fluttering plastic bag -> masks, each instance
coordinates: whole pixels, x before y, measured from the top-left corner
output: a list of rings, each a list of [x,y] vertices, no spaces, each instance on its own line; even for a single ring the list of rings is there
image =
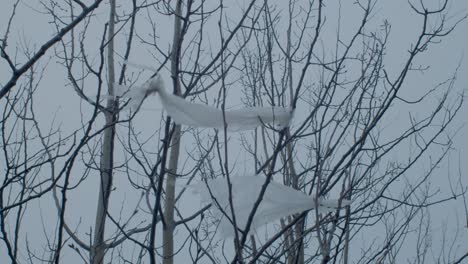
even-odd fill
[[[268,185],[265,193],[252,221],[251,229],[255,229],[263,225],[293,214],[316,208],[316,202],[314,198],[302,192],[273,181]],[[225,238],[234,236],[234,227],[232,223],[232,218],[231,209],[229,203],[229,193],[227,183],[225,178],[219,178],[212,180],[208,180],[207,183],[201,183],[194,186],[195,191],[201,195],[203,202],[211,202],[215,217],[220,220],[220,235]],[[231,177],[232,191],[232,200],[237,227],[241,230],[245,229],[250,214],[259,195],[265,180],[263,176],[241,176],[239,177]],[[318,199],[318,212],[323,213],[337,210],[339,206],[338,200],[326,200]],[[342,207],[349,205],[351,201],[342,199],[341,204]]]
[[[157,93],[159,89],[164,90],[164,83],[159,74],[157,76],[147,81],[141,86],[136,86],[130,87],[122,85],[115,83],[114,86],[115,91],[115,95],[124,99],[129,99],[127,103],[127,107],[133,111],[136,111],[142,103],[145,98],[152,94]]]
[[[137,86],[130,89],[128,87],[116,84],[116,95],[121,97],[130,99],[128,104],[131,109],[137,109],[148,95],[155,93],[159,94],[162,104],[168,115],[177,123],[194,127],[217,128],[223,128],[225,120],[229,131],[239,131],[251,129],[266,124],[272,124],[279,129],[289,125],[292,115],[291,109],[279,107],[251,107],[235,110],[227,110],[224,112],[225,118],[224,120],[222,110],[206,105],[189,102],[178,96],[171,94],[166,91],[161,77],[158,75],[151,79],[141,86]]]

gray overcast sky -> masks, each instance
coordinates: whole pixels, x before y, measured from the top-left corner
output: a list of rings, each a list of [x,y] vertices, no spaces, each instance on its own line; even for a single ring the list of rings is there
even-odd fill
[[[406,83],[403,94],[409,97],[416,97],[434,85],[449,78],[459,65],[457,79],[454,89],[458,94],[468,89],[468,21],[463,21],[451,34],[440,43],[430,47],[430,51],[424,54],[416,61],[423,66],[431,65],[425,73],[412,75]],[[54,55],[54,50],[50,49],[38,65],[43,66],[48,61],[48,66],[40,86],[36,101],[38,118],[43,121],[43,128],[47,129],[52,121],[50,117],[55,116],[56,122],[65,131],[71,131],[81,119],[80,111],[82,105],[70,87],[65,87],[67,76],[62,66],[57,64]],[[415,35],[421,24],[421,19],[409,10],[407,0],[380,0],[376,6],[372,21],[377,29],[385,18],[392,25],[389,46],[387,63],[399,66],[408,54],[409,45],[415,39]],[[47,14],[40,14],[41,8],[36,0],[24,0],[19,4],[8,41],[8,51],[13,54],[17,51],[20,55],[26,47],[35,51],[56,31],[50,23],[51,19]],[[452,152],[448,161],[444,163],[439,172],[458,174],[458,165],[463,175],[468,174],[468,163],[466,162],[468,154],[468,106],[466,102],[453,127],[459,129],[454,139],[456,150]],[[89,204],[94,204],[96,197],[95,190],[91,188],[84,193],[76,194],[77,200],[71,199],[71,207],[84,213],[89,212],[89,219],[83,218],[83,227],[89,226],[93,220],[95,208],[89,208]],[[161,108],[156,98],[150,98],[143,106],[143,110],[138,119],[140,123],[160,115]],[[355,18],[355,9],[344,3],[341,11],[343,25],[342,32],[346,39],[346,29],[351,29],[359,23]],[[4,35],[14,1],[4,0],[0,13],[0,34]],[[468,12],[468,1],[462,0],[451,1],[450,12],[453,16],[453,22]],[[440,224],[450,222],[461,206],[462,200],[450,204],[443,215],[435,219]],[[140,49],[131,54],[133,60],[145,65],[156,66],[147,50]],[[400,118],[406,118],[408,113],[395,111],[387,120],[388,129],[395,129]],[[11,74],[5,60],[0,60],[0,85],[4,84]],[[334,1],[325,1],[328,19],[331,25],[336,22],[332,14],[337,10]],[[89,35],[95,37],[88,39],[88,45],[98,45],[95,40],[100,37],[101,28],[90,28]],[[107,20],[108,7],[107,2],[95,12],[103,23]],[[442,176],[434,179],[434,183],[440,186],[443,193],[448,191],[447,177]],[[121,197],[116,200],[126,200],[128,204],[134,203],[139,197]],[[54,206],[41,203],[41,210],[53,212]],[[468,233],[466,227],[460,233],[468,245]],[[167,37],[170,41],[172,26],[168,23]],[[424,114],[424,108],[420,108],[414,111],[414,115]],[[34,240],[34,233],[42,230],[32,230],[30,239]],[[145,28],[137,28],[141,34],[145,34]],[[464,220],[463,212],[459,212],[460,220]],[[0,107],[4,107],[5,101],[1,100]],[[328,32],[331,39],[335,32]],[[115,208],[117,211],[120,207],[116,202]],[[464,176],[465,183],[468,183],[468,177]],[[427,1],[433,4],[440,1]],[[39,209],[30,214],[39,213]],[[0,250],[0,259],[4,253]],[[170,78],[166,77],[167,84]],[[18,86],[12,89],[21,89]]]

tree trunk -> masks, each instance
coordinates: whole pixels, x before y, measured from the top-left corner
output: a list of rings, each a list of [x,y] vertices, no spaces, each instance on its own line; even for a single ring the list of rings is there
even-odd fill
[[[112,185],[114,141],[115,135],[115,125],[110,126],[109,125],[116,122],[117,117],[114,110],[117,108],[117,102],[111,98],[107,102],[107,111],[105,112],[106,126],[109,126],[104,132],[104,136],[102,145],[100,167],[101,165],[100,178],[100,184],[98,202],[95,223],[95,229],[93,243],[91,249],[91,263],[96,264],[102,264],[104,259],[106,248],[104,240],[105,226],[110,194]],[[113,40],[115,21],[115,0],[110,0],[110,13],[108,35],[109,42],[108,45],[108,62],[108,78],[109,82],[108,91],[110,95],[114,95],[114,84],[115,80],[114,65],[114,44]]]
[[[180,147],[181,127],[180,125],[176,125],[171,142],[172,142],[167,173],[165,191],[166,195],[164,211],[164,215],[165,225],[163,229],[163,264],[173,264],[174,246],[173,232],[174,230],[174,217],[175,195],[175,187],[178,164],[179,153]],[[181,0],[176,3],[175,15],[173,45],[171,55],[171,75],[173,80],[174,90],[175,94],[180,95],[180,84],[178,74],[178,68],[180,49],[182,40],[181,35]]]

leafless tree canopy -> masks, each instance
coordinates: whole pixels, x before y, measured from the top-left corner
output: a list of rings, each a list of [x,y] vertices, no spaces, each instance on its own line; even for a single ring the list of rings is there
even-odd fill
[[[8,17],[2,19],[0,46],[1,168],[0,185],[0,259],[5,263],[320,263],[461,263],[468,260],[466,233],[468,214],[466,199],[467,183],[462,171],[446,171],[447,159],[455,148],[453,139],[459,127],[455,124],[465,97],[457,88],[457,62],[450,66],[453,74],[440,80],[424,74],[429,69],[418,60],[452,34],[466,16],[451,9],[451,1],[411,1],[400,8],[406,12],[411,12],[417,27],[396,58],[391,51],[394,34],[390,23],[382,17],[378,1],[206,1],[82,0],[35,1],[17,0],[4,3]],[[116,85],[138,86],[157,74],[164,77],[167,90],[192,102],[209,105],[225,110],[256,106],[278,106],[293,109],[294,117],[289,127],[280,130],[266,124],[253,130],[237,133],[222,129],[204,129],[175,124],[162,108],[156,96],[147,96],[138,109],[128,109],[128,98],[117,96]],[[230,187],[233,177],[260,174],[265,179],[245,229],[238,229],[235,214],[231,220],[236,235],[225,239],[219,235],[219,221],[213,213],[219,203],[198,203],[192,187],[221,176]],[[262,228],[252,229],[252,221],[271,181],[278,182],[314,197],[352,200],[350,205],[328,214],[313,210],[285,217]],[[451,213],[443,208],[455,200],[460,204],[460,213],[441,229],[434,231],[433,218]],[[23,27],[45,30],[37,40],[21,34]],[[407,84],[414,78],[428,78],[432,86],[412,88]],[[239,196],[229,187],[226,197]],[[225,215],[234,212],[232,202]]]

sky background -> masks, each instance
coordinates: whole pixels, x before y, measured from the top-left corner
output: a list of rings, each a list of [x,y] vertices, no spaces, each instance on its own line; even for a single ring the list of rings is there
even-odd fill
[[[466,57],[468,50],[468,21],[462,21],[454,32],[437,44],[430,47],[430,51],[421,55],[414,63],[430,67],[423,72],[417,72],[409,76],[403,89],[404,98],[417,98],[436,85],[448,79],[458,70],[457,79],[450,100],[454,100],[468,89],[468,61]],[[39,67],[47,66],[35,98],[37,116],[43,129],[47,131],[52,125],[59,128],[66,134],[77,128],[82,121],[82,110],[86,114],[84,103],[80,101],[69,84],[65,70],[54,57],[58,49],[52,49],[37,63]],[[398,69],[408,55],[408,50],[420,28],[422,21],[408,6],[408,2],[403,0],[387,1],[377,1],[370,23],[378,29],[385,19],[391,24],[391,32],[386,59],[387,68]],[[49,17],[35,0],[24,0],[19,4],[8,41],[8,51],[14,54],[16,49],[20,62],[24,50],[29,49],[33,52],[52,36],[55,31]],[[449,194],[450,188],[450,178],[456,179],[461,171],[463,181],[468,185],[468,164],[467,160],[468,150],[468,106],[466,102],[449,131],[454,137],[454,148],[449,157],[438,169],[438,175],[432,178],[433,189],[440,188],[440,194]],[[431,209],[435,244],[442,233],[453,234],[458,233],[461,241],[468,243],[468,221],[463,210],[463,201],[461,199]],[[80,225],[84,231],[94,222],[97,180],[89,180],[80,192],[70,192],[70,207],[82,217],[69,219],[70,223]],[[341,14],[341,36],[345,39],[359,23],[357,7],[349,1],[342,1],[340,9],[334,1],[325,1],[327,24],[330,29],[336,28],[338,14]],[[141,125],[138,129],[144,134],[158,126],[161,115],[161,107],[157,97],[150,97],[143,105],[135,123]],[[126,206],[133,207],[140,198],[132,192],[126,192],[127,179],[116,178],[115,187],[119,190],[118,195],[112,198],[112,209],[117,211]],[[408,116],[408,109],[396,110],[391,112],[382,125],[388,132],[399,131]],[[47,214],[55,211],[55,206],[46,200],[37,203],[38,207],[30,209],[31,227],[38,223],[38,216],[47,219]],[[468,1],[456,0],[449,4],[449,13],[453,16],[448,22],[454,22],[468,12]],[[148,49],[133,49],[130,60],[153,67],[157,67]],[[0,8],[0,34],[4,34],[12,6],[13,1]],[[95,36],[100,36],[103,27],[88,28],[87,47],[100,45]],[[172,34],[172,19],[157,22],[164,28],[168,28],[167,32],[160,31],[161,40],[170,43]],[[11,74],[5,60],[0,60],[0,85],[4,84]],[[30,228],[28,236],[32,243],[40,243],[43,239],[42,229]],[[108,5],[106,1],[95,13],[97,20],[105,23],[107,19]],[[431,107],[431,100],[410,110],[414,116],[423,116],[427,107]],[[190,200],[179,205],[185,213],[198,209],[198,201],[194,202]],[[148,31],[148,20],[142,19],[137,27],[137,32],[143,35]],[[329,30],[324,33],[324,38],[332,44],[336,31]],[[362,234],[361,243],[371,243],[366,234]],[[239,163],[246,162],[246,158],[238,154],[237,158]],[[117,40],[115,49],[122,51],[123,47]],[[430,5],[437,5],[440,1],[425,1]],[[71,257],[68,263],[81,263],[76,259]],[[330,48],[325,40],[322,44],[324,49]],[[167,68],[165,80],[169,84]],[[244,166],[241,170],[248,171],[248,166]],[[389,71],[390,76],[398,73]],[[418,173],[417,166],[412,173]],[[123,0],[117,3],[124,6]],[[18,86],[12,89],[22,89]],[[2,107],[5,101],[0,101]],[[116,159],[123,160],[122,156]],[[237,16],[234,12],[233,19]],[[71,254],[68,250],[65,254]]]

